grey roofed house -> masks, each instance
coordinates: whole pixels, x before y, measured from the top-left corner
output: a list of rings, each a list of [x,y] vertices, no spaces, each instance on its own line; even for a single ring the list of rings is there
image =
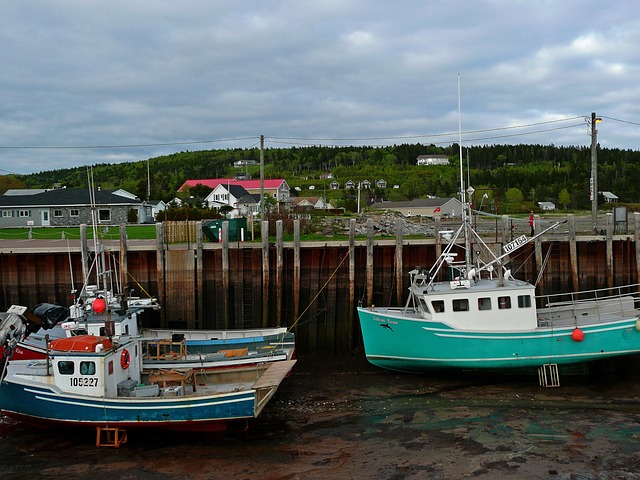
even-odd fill
[[[375,210],[383,210],[396,211],[405,216],[426,216],[430,217],[441,216],[455,216],[461,214],[461,203],[458,199],[452,198],[436,198],[416,199],[409,201],[402,201],[392,202],[388,201],[371,204],[369,208]]]
[[[92,224],[92,207],[89,189],[74,189],[60,188],[40,191],[25,190],[25,194],[19,194],[20,190],[12,189],[9,194],[0,195],[0,227],[25,226],[74,226],[82,224]],[[137,217],[137,224],[152,220],[151,207],[134,195],[124,190],[95,190],[95,205],[98,222],[103,225],[118,225],[127,223],[130,210],[135,210]]]

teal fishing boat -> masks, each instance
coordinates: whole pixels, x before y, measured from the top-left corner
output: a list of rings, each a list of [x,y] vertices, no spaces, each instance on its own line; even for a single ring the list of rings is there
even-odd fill
[[[460,138],[460,197],[464,207],[458,229],[436,233],[444,238],[442,251],[431,268],[410,271],[409,295],[405,305],[396,307],[362,306],[357,308],[367,360],[385,369],[416,372],[437,368],[478,369],[542,368],[541,379],[546,367],[557,378],[557,365],[587,362],[640,352],[640,334],[638,285],[537,297],[534,284],[514,278],[507,266],[510,254],[557,226],[558,222],[533,237],[521,236],[503,247],[503,252],[494,253],[471,225],[471,206],[466,200],[462,161],[462,142]]]

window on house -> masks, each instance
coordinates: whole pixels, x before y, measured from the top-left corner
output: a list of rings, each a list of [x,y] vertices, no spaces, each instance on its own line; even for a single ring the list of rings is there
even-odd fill
[[[99,209],[98,212],[98,218],[100,222],[110,222],[111,220],[111,213],[110,209]]]
[[[79,217],[79,209],[71,209],[70,212],[70,216],[73,217]]]
[[[19,213],[19,217],[30,217],[31,215],[31,214],[30,210],[20,210]]]
[[[11,214],[14,213],[10,210],[3,210],[2,213],[2,217],[10,217],[14,216]]]
[[[63,214],[62,210],[58,209],[54,209],[53,214],[54,217],[62,217],[63,215]]]

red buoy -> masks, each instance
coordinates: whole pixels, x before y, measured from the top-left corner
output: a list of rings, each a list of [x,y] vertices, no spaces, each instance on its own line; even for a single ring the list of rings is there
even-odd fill
[[[583,331],[581,329],[577,328],[575,328],[571,336],[574,341],[579,342],[583,341],[585,336]]]
[[[106,307],[106,303],[104,299],[100,298],[97,298],[93,301],[92,306],[93,310],[97,313],[101,313],[105,311]]]

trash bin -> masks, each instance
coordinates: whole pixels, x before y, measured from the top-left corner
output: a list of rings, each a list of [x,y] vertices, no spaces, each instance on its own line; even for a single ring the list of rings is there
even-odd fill
[[[222,226],[223,222],[228,222],[229,235],[228,241],[237,241],[241,240],[241,231],[247,232],[247,219],[243,217],[241,218],[237,218],[225,220],[225,219],[208,220],[203,222],[203,232],[209,241],[216,242],[220,241],[219,235],[221,234]]]

